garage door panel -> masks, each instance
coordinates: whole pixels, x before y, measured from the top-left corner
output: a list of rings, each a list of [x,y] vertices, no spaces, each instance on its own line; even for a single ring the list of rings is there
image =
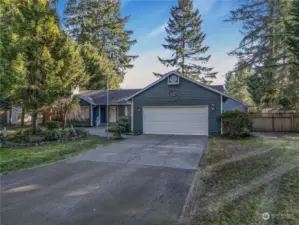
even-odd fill
[[[198,135],[208,135],[208,107],[198,106],[200,107],[143,107],[143,130],[145,134],[175,134]]]

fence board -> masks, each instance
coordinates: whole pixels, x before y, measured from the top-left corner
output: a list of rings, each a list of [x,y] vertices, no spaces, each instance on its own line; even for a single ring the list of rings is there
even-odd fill
[[[299,113],[250,113],[250,116],[253,122],[253,131],[268,132],[288,132],[299,131]]]

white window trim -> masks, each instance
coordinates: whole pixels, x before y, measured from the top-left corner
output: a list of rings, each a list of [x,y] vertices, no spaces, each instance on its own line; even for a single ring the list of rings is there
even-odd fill
[[[128,107],[129,106],[125,105],[125,116],[128,116]]]

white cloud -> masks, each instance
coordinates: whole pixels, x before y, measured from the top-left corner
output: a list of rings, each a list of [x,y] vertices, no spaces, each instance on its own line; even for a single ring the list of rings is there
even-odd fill
[[[167,24],[168,23],[165,23],[155,28],[151,31],[145,35],[143,36],[146,38],[152,38],[158,36],[160,34],[165,32],[165,28]]]
[[[124,81],[121,85],[122,88],[143,88],[158,79],[153,75],[153,72],[162,73],[166,73],[173,70],[164,66],[158,60],[157,56],[164,57],[170,56],[162,47],[150,52],[145,53],[141,55],[135,60],[133,69],[129,70],[125,77]],[[225,74],[235,66],[236,59],[227,55],[226,52],[212,52],[212,56],[210,60],[209,65],[214,67],[214,70],[218,72],[217,77],[213,82],[213,84],[224,84],[225,78]]]
[[[215,0],[195,0],[194,5],[197,9],[198,8],[201,14],[207,14],[211,11],[213,7],[216,2]]]
[[[122,0],[121,3],[121,8],[123,9],[131,0]]]

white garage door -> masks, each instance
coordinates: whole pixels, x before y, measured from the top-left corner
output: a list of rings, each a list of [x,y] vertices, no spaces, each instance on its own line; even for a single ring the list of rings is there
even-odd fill
[[[192,135],[208,135],[208,106],[199,106],[195,107],[143,107],[143,134],[169,134]]]

